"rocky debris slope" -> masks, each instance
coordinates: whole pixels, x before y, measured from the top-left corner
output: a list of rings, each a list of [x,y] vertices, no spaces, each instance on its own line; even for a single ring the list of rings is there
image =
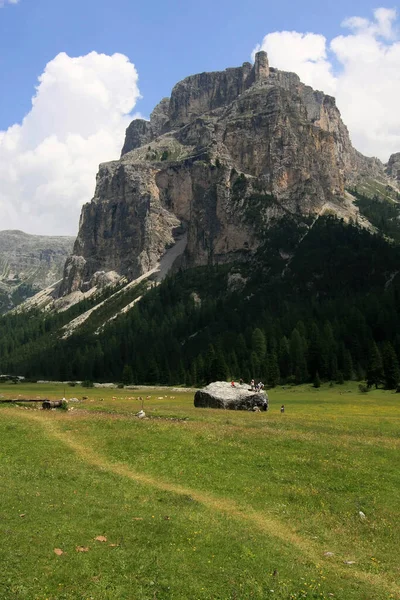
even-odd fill
[[[249,389],[249,384],[236,384],[232,387],[231,383],[223,382],[214,382],[195,393],[194,402],[195,407],[204,408],[213,408],[235,410],[253,410],[256,406],[262,410],[268,410],[268,395],[264,392],[255,392]]]
[[[72,250],[74,239],[70,237],[56,237],[29,235],[20,231],[6,230],[0,232],[0,311],[9,309],[13,308],[17,296],[20,301],[28,295],[43,289],[61,279],[65,262]]]
[[[345,190],[365,179],[384,181],[396,174],[385,170],[379,160],[364,157],[354,149],[333,98],[302,83],[297,75],[270,68],[266,52],[258,52],[253,66],[249,63],[220,72],[198,74],[186,78],[174,87],[170,98],[165,98],[154,110],[149,121],[135,119],[128,128],[121,159],[100,166],[94,199],[83,207],[78,235],[72,256],[67,262],[60,294],[65,295],[85,288],[95,273],[111,271],[133,279],[152,269],[166,250],[175,243],[178,236],[187,231],[187,247],[179,262],[183,267],[245,260],[253,256],[268,234],[268,229],[276,225],[282,217],[289,216],[307,223],[325,212],[333,212],[346,219],[358,217],[358,210]]]

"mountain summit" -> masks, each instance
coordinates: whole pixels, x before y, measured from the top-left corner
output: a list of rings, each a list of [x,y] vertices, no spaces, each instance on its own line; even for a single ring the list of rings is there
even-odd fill
[[[331,212],[347,219],[359,219],[358,211],[346,189],[361,184],[372,189],[375,183],[397,190],[393,162],[386,171],[378,159],[366,158],[354,149],[333,98],[302,83],[297,75],[270,67],[266,52],[258,52],[253,66],[249,63],[220,72],[204,73],[188,77],[174,87],[170,98],[164,98],[154,110],[149,121],[137,119],[128,127],[120,160],[100,165],[94,199],[83,207],[74,254],[67,262],[60,294],[65,295],[90,288],[97,272],[109,272],[134,279],[154,268],[163,254],[183,232],[187,232],[187,244],[179,260],[185,267],[247,259],[256,251],[269,228],[286,215],[312,219],[326,212]]]

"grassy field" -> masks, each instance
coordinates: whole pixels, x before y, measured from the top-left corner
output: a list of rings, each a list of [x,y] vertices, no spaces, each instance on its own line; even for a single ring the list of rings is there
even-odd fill
[[[360,395],[356,384],[315,389],[310,386],[271,390],[269,413],[255,413],[194,409],[192,392],[165,390],[117,390],[66,388],[67,397],[89,396],[70,411],[46,411],[0,404],[0,600],[51,600],[284,599],[384,600],[400,598],[399,542],[400,538],[399,500],[400,480],[399,455],[400,395],[379,390]],[[0,385],[0,397],[63,397],[63,386],[34,384]],[[147,419],[139,420],[134,415],[140,408],[139,395],[144,396]],[[287,406],[284,416],[278,411],[282,402]]]

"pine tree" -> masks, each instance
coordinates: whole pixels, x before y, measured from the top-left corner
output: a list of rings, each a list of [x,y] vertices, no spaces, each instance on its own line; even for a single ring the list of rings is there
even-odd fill
[[[239,379],[240,375],[239,376],[240,371],[237,358],[235,351],[230,352],[229,361],[229,365],[230,377],[233,379]]]
[[[124,385],[128,385],[133,383],[133,371],[131,366],[129,365],[125,365],[123,369],[122,376],[122,382]]]
[[[366,373],[367,385],[371,388],[374,384],[377,389],[379,385],[384,379],[383,366],[381,354],[374,340],[371,345],[370,352],[369,360]]]
[[[349,380],[353,379],[354,374],[353,371],[353,364],[352,357],[349,350],[345,349],[343,353],[343,359],[342,368],[343,376],[345,380]]]
[[[314,388],[320,388],[321,386],[321,382],[318,371],[317,371],[314,378],[313,385]]]
[[[297,328],[293,330],[290,340],[290,354],[292,369],[295,375],[296,383],[302,383],[308,380],[308,376],[306,358],[306,344],[305,339],[301,336]]]
[[[222,352],[217,351],[212,361],[210,368],[210,379],[209,383],[216,381],[226,381],[228,372],[228,369],[224,358]]]
[[[186,382],[187,376],[182,359],[179,363],[179,365],[177,375],[177,379],[180,385],[185,384]]]
[[[159,369],[157,364],[154,358],[152,358],[149,362],[147,368],[146,379],[146,383],[151,384],[155,384],[159,383]],[[178,383],[182,383],[184,382],[180,379]]]
[[[312,325],[311,330],[308,348],[308,368],[311,378],[314,378],[317,371],[326,377],[326,354],[324,346],[321,337],[319,329],[315,321]]]
[[[249,353],[245,340],[245,339],[243,334],[238,334],[235,346],[235,351],[239,361],[241,361],[246,358],[246,357]]]
[[[327,371],[326,375],[328,379],[335,380],[337,376],[337,346],[334,338],[333,331],[331,323],[328,321],[324,324],[323,333],[323,338],[324,348],[326,353],[326,357]]]
[[[252,334],[252,350],[256,355],[260,363],[263,361],[266,355],[266,342],[264,333],[257,327]]]
[[[268,376],[267,381],[269,386],[274,387],[279,384],[280,380],[280,374],[277,356],[275,352],[271,352],[268,356]]]
[[[193,360],[190,369],[190,383],[192,386],[196,386],[198,381],[197,372],[197,361],[195,360]]]
[[[204,364],[204,377],[206,381],[206,383],[210,383],[215,380],[212,375],[211,371],[211,367],[215,358],[216,354],[213,344],[209,344],[206,354]]]
[[[388,389],[396,389],[400,381],[400,372],[399,365],[396,354],[392,345],[390,342],[386,342],[383,347],[382,355],[383,363],[384,375],[385,387]]]
[[[244,368],[243,370],[242,368],[242,377],[244,381],[245,382],[249,384],[250,384],[251,379],[252,379],[250,371],[248,368]]]
[[[255,379],[259,378],[260,374],[260,361],[256,353],[254,351],[251,353],[250,362],[250,369],[252,373],[252,379],[255,378]]]
[[[168,384],[170,379],[170,374],[169,365],[166,357],[164,357],[164,359],[160,361],[159,372],[159,383],[162,384]]]
[[[197,379],[197,383],[201,384],[204,380],[204,362],[203,358],[201,354],[199,354],[196,361]]]
[[[333,354],[331,355],[330,366],[330,377],[333,381],[337,379],[338,375],[338,365],[337,358],[335,354]]]
[[[285,335],[280,341],[279,350],[279,367],[281,376],[285,381],[289,376],[291,371],[290,356],[290,350],[289,341]]]

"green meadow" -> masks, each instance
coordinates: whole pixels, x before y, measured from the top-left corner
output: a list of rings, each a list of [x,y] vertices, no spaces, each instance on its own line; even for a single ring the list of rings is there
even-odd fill
[[[62,398],[64,387],[53,384],[0,385],[0,398],[19,398],[18,405],[0,404],[0,600],[194,600],[297,599],[384,600],[400,598],[400,467],[400,395],[380,390],[361,395],[355,383],[334,386],[277,388],[270,391],[270,411],[262,413],[194,409],[193,392],[168,389],[103,389],[65,388],[67,397],[88,398],[70,405],[73,410],[38,411],[39,405],[23,405],[24,397]],[[141,406],[139,395],[144,399],[145,420],[134,416]],[[279,409],[283,402],[287,410],[282,416]]]

